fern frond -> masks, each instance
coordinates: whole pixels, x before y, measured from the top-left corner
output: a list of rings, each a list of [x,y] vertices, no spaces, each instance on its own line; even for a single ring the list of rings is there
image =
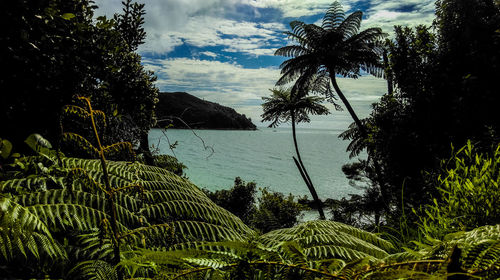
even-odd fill
[[[124,233],[117,238],[122,240],[126,240],[130,244],[134,244],[137,246],[147,248],[164,247],[168,247],[173,245],[174,235],[175,231],[173,226],[170,224],[157,224],[138,228]]]
[[[32,176],[24,178],[18,179],[13,179],[5,181],[0,181],[0,193],[10,193],[15,195],[19,194],[23,194],[33,192],[42,191],[53,188],[61,188],[64,184],[64,178],[61,177],[57,178],[53,178],[41,176]]]
[[[304,253],[309,257],[307,258],[319,259],[338,258],[343,260],[350,261],[367,258],[374,258],[370,255],[361,251],[356,250],[344,247],[345,246],[323,245],[318,245],[320,246],[315,246],[304,249]]]
[[[133,147],[131,143],[129,142],[120,142],[104,147],[103,146],[103,151],[106,158],[111,158],[119,156],[121,156],[121,158],[126,158],[131,160],[135,160],[136,156],[135,152],[133,151]]]
[[[246,239],[246,236],[240,231],[228,227],[197,221],[182,220],[168,223],[174,228],[177,243],[173,248],[187,248],[199,245],[195,241],[210,241],[214,242],[216,241],[237,240],[242,241]]]
[[[320,234],[327,235],[331,235],[339,233],[344,233],[369,243],[385,251],[389,251],[394,250],[394,246],[389,242],[373,234],[354,227],[337,222],[331,221],[312,221],[303,223],[295,227],[286,229],[279,229],[265,234],[261,237],[263,244],[273,246],[282,241],[289,241]]]
[[[113,246],[110,238],[106,237],[104,233],[100,230],[91,231],[93,232],[77,235],[75,245],[71,247],[69,253],[74,261],[83,261],[91,259],[96,259],[108,261],[111,261],[113,256]]]
[[[171,200],[184,200],[191,201],[199,203],[211,203],[210,199],[204,195],[197,193],[175,190],[157,190],[153,191],[148,191],[143,194],[143,199],[149,203],[147,204],[155,204]]]
[[[92,145],[89,141],[80,135],[75,133],[74,133],[67,132],[63,133],[61,141],[66,145],[70,145],[82,152],[86,153],[89,157],[94,158],[98,158],[99,156],[99,150]]]
[[[47,224],[47,227],[55,231],[80,230],[91,230],[99,227],[103,220],[109,220],[109,216],[105,213],[101,211],[88,207],[76,204],[50,204],[46,205],[35,205],[26,207],[27,210],[37,216]],[[127,229],[120,223],[118,223],[119,228],[122,232]]]
[[[85,109],[79,106],[73,105],[65,105],[63,108],[62,112],[63,116],[69,116],[71,115],[76,116],[80,118],[88,118],[90,117],[90,113]]]
[[[43,221],[37,216],[31,213],[27,208],[20,205],[9,198],[5,197],[0,197],[0,251],[5,259],[8,260],[14,257],[14,252],[19,252],[27,259],[27,251],[34,257],[39,258],[42,254],[51,258],[58,259],[62,259],[66,258],[65,253],[53,238],[49,230]]]
[[[224,226],[231,228],[246,229],[247,227],[240,219],[214,203],[201,203],[184,200],[172,200],[142,208],[140,214],[145,216],[149,220],[170,220],[174,219],[193,220],[197,220]]]
[[[329,8],[326,12],[322,22],[322,28],[327,29],[325,30],[330,30],[334,28],[337,28],[339,24],[343,21],[344,21],[345,15],[341,5],[339,2],[333,2]]]
[[[43,192],[32,193],[15,198],[23,206],[45,205],[58,204],[60,205],[65,204],[69,204],[85,206],[104,213],[107,211],[107,207],[110,207],[107,199],[103,196],[80,191],[72,191],[65,189],[61,190],[51,190]],[[141,226],[140,218],[124,207],[120,205],[116,205],[117,218],[120,222],[128,227]]]
[[[68,279],[80,279],[85,280],[83,279],[102,280],[114,280],[118,279],[116,271],[113,266],[109,263],[101,260],[90,260],[88,261],[80,262],[74,267],[69,271]]]
[[[334,234],[316,234],[295,240],[300,243],[307,247],[312,246],[322,245],[327,246],[340,246],[362,252],[377,258],[384,258],[388,256],[388,253],[377,246],[373,244],[343,232],[337,232]]]
[[[150,191],[172,191],[185,192],[191,194],[195,196],[206,197],[206,196],[201,190],[191,183],[178,179],[172,179],[168,181],[141,181],[140,184],[145,190]]]

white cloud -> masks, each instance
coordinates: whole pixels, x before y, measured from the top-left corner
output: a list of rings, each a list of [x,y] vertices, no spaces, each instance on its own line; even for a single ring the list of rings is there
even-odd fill
[[[203,55],[213,58],[217,58],[218,56],[219,55],[215,53],[210,51],[203,51],[205,52],[200,52],[201,55]]]
[[[277,38],[282,36],[282,31],[286,30],[284,25],[276,24],[269,24],[265,25],[253,22],[243,22],[232,20],[205,16],[201,17],[192,17],[185,25],[176,30],[164,29],[158,29],[148,30],[148,37],[145,44],[141,49],[142,52],[164,53],[170,51],[175,47],[183,44],[184,42],[195,47],[222,46],[228,50],[234,52],[240,52],[253,55],[272,54],[276,47],[274,42]],[[269,49],[263,53],[262,49]]]
[[[367,19],[363,21],[362,25],[364,28],[373,27],[380,27],[385,33],[392,33],[395,25],[409,26],[413,27],[420,24],[430,25],[434,17],[434,0],[407,0],[403,1],[387,0],[375,0],[371,2],[371,6],[365,13]],[[411,10],[407,8],[411,6]]]
[[[333,2],[332,0],[242,0],[243,3],[256,7],[261,8],[274,8],[278,9],[282,12],[284,17],[293,18],[304,16],[311,16],[321,14],[323,14]],[[345,11],[349,9],[349,3],[343,3]]]
[[[172,0],[166,1],[150,0],[146,2],[145,29],[148,35],[145,44],[138,49],[142,53],[153,53],[162,54],[170,52],[184,43],[197,47],[220,46],[225,47],[227,51],[243,53],[253,55],[272,55],[275,48],[273,42],[282,36],[282,31],[286,31],[286,26],[280,23],[263,23],[244,21],[240,21],[224,18],[225,14],[235,9],[237,3],[241,4],[241,0]],[[120,1],[112,0],[96,0],[100,8],[96,14],[105,14],[111,17],[113,13],[120,11],[121,7]]]

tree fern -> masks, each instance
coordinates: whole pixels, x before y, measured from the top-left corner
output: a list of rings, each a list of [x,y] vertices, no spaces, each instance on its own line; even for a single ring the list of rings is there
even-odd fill
[[[38,259],[42,256],[56,259],[66,259],[66,254],[59,244],[53,238],[49,229],[43,221],[37,215],[32,213],[29,209],[18,204],[10,198],[0,196],[0,251],[3,258],[8,261],[16,258],[16,253],[28,258],[28,254]]]
[[[378,237],[374,234],[340,223],[331,221],[310,221],[302,224],[293,228],[276,230],[263,235],[261,239],[263,243],[268,246],[279,246],[280,242],[294,240],[298,242],[306,249],[310,248],[314,248],[316,244],[335,246],[339,246],[345,249],[349,248],[360,253],[358,257],[365,254],[378,258],[382,258],[388,255],[388,251],[394,250],[393,245],[389,242]],[[319,254],[322,256],[327,252],[335,252],[335,247],[329,249],[319,248],[309,250],[312,255]],[[343,250],[344,256],[347,252]]]

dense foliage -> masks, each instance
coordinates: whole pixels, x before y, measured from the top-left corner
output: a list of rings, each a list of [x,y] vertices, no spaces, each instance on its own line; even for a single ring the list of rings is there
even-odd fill
[[[284,227],[291,227],[297,224],[302,215],[302,211],[308,208],[299,203],[297,198],[291,194],[287,196],[279,192],[273,192],[265,188],[260,190],[260,195],[256,202],[257,187],[254,182],[245,183],[241,178],[237,177],[232,188],[225,190],[217,190],[213,192],[203,189],[207,196],[218,205],[229,211],[239,217],[244,222],[251,227],[262,232],[267,232]]]
[[[470,230],[479,226],[500,224],[500,208],[497,203],[500,199],[500,145],[493,151],[491,156],[477,151],[470,142],[455,153],[451,159],[442,162],[443,173],[438,177],[438,196],[434,199],[434,203],[423,209],[427,215],[422,213],[422,229],[428,234],[435,237],[440,237],[448,233],[464,230]]]
[[[196,187],[186,180],[165,169],[131,162],[110,162],[105,158],[123,151],[134,157],[130,142],[121,142],[106,146],[101,145],[99,131],[106,126],[106,117],[103,112],[92,109],[89,99],[80,97],[86,107],[68,105],[62,110],[67,115],[85,120],[92,128],[94,138],[89,140],[71,131],[64,131],[60,142],[69,142],[84,153],[97,157],[99,160],[64,157],[63,153],[51,149],[50,143],[39,135],[32,135],[25,141],[39,156],[17,158],[9,165],[0,182],[0,250],[3,254],[2,261],[7,265],[1,268],[5,277],[42,277],[46,274],[65,278],[74,276],[86,278],[103,273],[107,278],[122,277],[125,272],[112,269],[123,259],[137,256],[134,250],[144,247],[157,250],[194,247],[198,241],[242,240],[244,236],[254,232],[235,216],[212,202]],[[139,272],[145,275],[154,273],[145,268]],[[29,269],[24,269],[27,263],[35,264]],[[63,118],[61,124],[63,128],[65,123]]]
[[[386,197],[373,197],[367,201],[381,201],[390,205],[389,211],[383,208],[375,211],[385,211],[389,220],[396,224],[403,210],[409,213],[411,209],[430,202],[437,194],[436,182],[433,178],[439,174],[440,160],[448,158],[450,143],[461,148],[470,138],[479,150],[487,151],[498,144],[500,127],[497,114],[497,107],[500,102],[496,81],[499,76],[499,54],[500,6],[492,1],[437,1],[436,6],[436,18],[432,27],[420,26],[413,29],[406,27],[395,27],[395,38],[388,43],[387,75],[390,88],[394,87],[394,91],[386,95],[374,105],[371,115],[363,121],[368,129],[368,137],[364,137],[354,124],[341,137],[352,140],[349,149],[354,156],[366,147],[381,166],[380,172],[376,172],[376,166],[365,162],[346,168],[352,178],[368,178],[373,184],[367,194],[379,188],[379,178],[385,183]]]
[[[54,143],[59,134],[58,119],[63,105],[70,103],[74,95],[91,97],[95,106],[108,114],[110,124],[106,142],[129,141],[136,143],[145,136],[154,123],[154,107],[157,97],[157,90],[153,84],[155,77],[140,64],[141,58],[134,52],[145,36],[141,31],[143,5],[133,4],[129,1],[125,1],[124,12],[113,19],[102,17],[95,19],[93,12],[96,7],[91,0],[45,0],[41,1],[6,1],[0,11],[0,21],[4,27],[0,34],[0,63],[8,68],[0,78],[0,91],[2,95],[0,105],[0,135],[4,138],[8,138],[20,148],[23,140],[32,133],[40,133]]]

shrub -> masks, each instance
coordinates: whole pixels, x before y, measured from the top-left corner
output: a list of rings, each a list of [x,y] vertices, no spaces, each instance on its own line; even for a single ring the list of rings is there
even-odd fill
[[[296,202],[295,197],[290,193],[287,197],[282,193],[269,191],[266,187],[265,189],[261,189],[262,195],[258,200],[259,204],[251,221],[251,226],[265,233],[276,229],[294,227],[302,215],[302,211],[308,208]]]
[[[422,209],[426,212],[421,219],[421,229],[426,233],[438,238],[447,233],[462,230],[468,230],[485,225],[494,225],[500,223],[500,189],[500,143],[491,154],[485,154],[476,151],[470,141],[459,150],[447,161],[442,162],[442,173],[437,180],[439,185],[438,190],[440,196],[434,199],[432,204]]]
[[[248,225],[255,211],[255,204],[256,184],[252,182],[245,183],[240,177],[236,177],[234,182],[234,186],[228,190],[218,190],[214,192],[204,189],[204,191],[210,199],[220,206],[224,208],[237,216]]]
[[[184,173],[184,169],[187,168],[183,163],[179,162],[177,158],[173,156],[169,155],[155,155],[153,156],[154,160],[154,166],[156,166],[167,170],[172,172],[177,175],[182,176]]]

